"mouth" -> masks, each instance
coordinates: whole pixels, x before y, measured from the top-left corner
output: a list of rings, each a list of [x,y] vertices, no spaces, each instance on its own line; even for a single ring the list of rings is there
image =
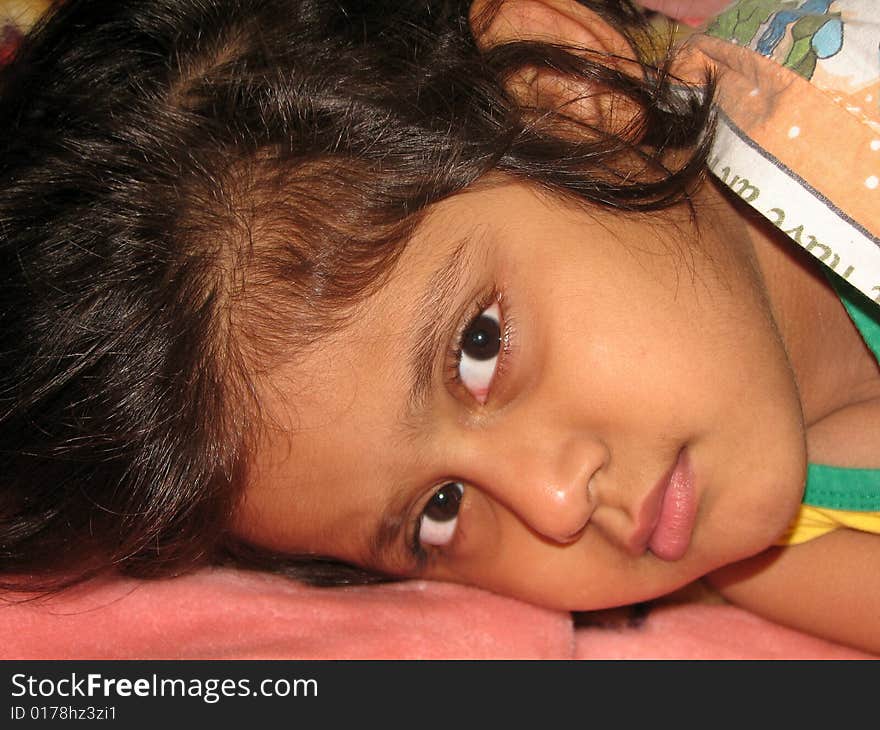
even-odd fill
[[[648,550],[659,559],[666,561],[677,561],[685,555],[689,547],[696,520],[697,502],[692,472],[686,448],[682,448],[670,470],[661,478],[649,494],[640,512],[639,526],[631,541],[639,555]]]

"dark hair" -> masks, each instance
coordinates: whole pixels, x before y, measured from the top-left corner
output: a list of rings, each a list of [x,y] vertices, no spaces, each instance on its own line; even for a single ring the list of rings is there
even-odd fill
[[[292,357],[328,327],[341,326],[351,303],[378,287],[428,207],[497,170],[578,200],[626,211],[656,210],[685,199],[704,168],[712,93],[673,83],[664,67],[648,63],[642,14],[626,2],[585,2],[631,39],[642,63],[637,74],[602,56],[540,42],[517,42],[480,50],[469,25],[469,1],[440,0],[65,0],[30,33],[0,77],[0,566],[1,587],[48,591],[112,568],[136,576],[168,575],[220,560],[287,568],[293,575],[320,583],[370,580],[371,573],[320,558],[272,555],[234,540],[229,521],[240,499],[261,421],[258,391],[271,366]],[[558,108],[541,108],[510,93],[508,81],[524,68],[581,78],[596,95],[625,101],[636,111],[623,128],[589,124]]]

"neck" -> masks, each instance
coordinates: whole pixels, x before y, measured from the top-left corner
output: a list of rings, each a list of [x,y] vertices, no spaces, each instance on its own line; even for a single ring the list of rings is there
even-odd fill
[[[805,423],[808,429],[847,407],[880,396],[880,368],[822,271],[823,265],[739,199],[724,192],[719,192],[729,213],[738,219],[750,241],[760,275],[763,280],[773,316],[787,352],[800,393]]]

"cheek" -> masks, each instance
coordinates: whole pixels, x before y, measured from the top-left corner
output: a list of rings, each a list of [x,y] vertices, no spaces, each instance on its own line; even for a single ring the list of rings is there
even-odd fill
[[[679,394],[696,420],[692,452],[700,465],[704,497],[700,527],[694,541],[704,552],[707,562],[721,564],[744,559],[770,546],[785,529],[800,504],[805,477],[806,459],[806,438],[802,407],[793,371],[783,343],[760,297],[729,306],[729,318],[716,329],[710,344],[692,343],[693,358],[700,366]]]
[[[703,500],[695,542],[697,557],[707,568],[754,554],[770,545],[786,527],[801,499],[806,458],[804,422],[796,382],[784,347],[758,286],[746,273],[732,273],[732,284],[711,290],[681,285],[677,297],[668,296],[663,286],[612,299],[608,292],[593,301],[592,312],[579,338],[573,328],[566,340],[571,348],[559,380],[590,410],[603,434],[618,452],[632,457],[666,441],[687,442],[700,471]]]
[[[664,306],[651,296],[644,299],[590,304],[582,318],[558,318],[559,325],[552,339],[554,349],[559,355],[552,360],[553,373],[572,395],[576,394],[603,420],[600,425],[633,427],[657,434],[708,418],[721,408],[730,387],[742,389],[741,371],[735,362],[739,354],[732,344],[719,343],[706,319],[685,310]]]
[[[770,546],[786,528],[800,504],[806,473],[806,440],[802,413],[793,378],[787,368],[780,366],[759,371],[725,401],[725,418],[719,418],[717,428],[708,434],[699,445],[706,465],[707,486],[712,489],[707,501],[706,538],[711,549],[726,556],[726,563],[748,557]]]
[[[616,397],[619,403],[634,399],[667,408],[663,417],[687,416],[723,419],[747,405],[759,409],[800,408],[790,364],[761,290],[748,264],[738,262],[718,271],[705,261],[697,261],[691,271],[668,255],[664,265],[639,278],[634,271],[629,279],[608,277],[587,289],[582,283],[578,297],[583,315],[571,323],[558,340],[570,343],[572,351],[567,363],[573,368],[588,366],[595,385],[607,384],[609,398]]]

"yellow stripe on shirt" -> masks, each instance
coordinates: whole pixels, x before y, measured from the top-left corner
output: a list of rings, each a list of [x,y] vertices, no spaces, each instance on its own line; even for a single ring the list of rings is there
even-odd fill
[[[797,515],[784,535],[778,539],[776,545],[794,545],[814,539],[837,529],[846,528],[872,533],[880,534],[880,512],[871,512],[840,510],[802,505]]]

